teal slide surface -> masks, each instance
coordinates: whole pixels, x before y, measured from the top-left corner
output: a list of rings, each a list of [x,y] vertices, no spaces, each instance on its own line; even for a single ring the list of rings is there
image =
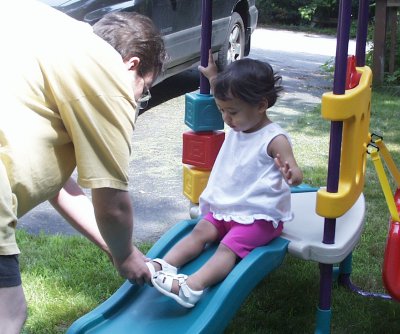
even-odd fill
[[[99,306],[73,323],[66,334],[97,333],[114,333],[118,334],[131,333],[144,333],[148,334],[157,333],[222,333],[245,299],[256,285],[269,273],[281,264],[286,254],[288,241],[278,237],[268,245],[254,250],[235,266],[233,270],[224,281],[206,291],[200,301],[191,309],[184,308],[173,300],[161,294],[155,289],[147,285],[142,287],[126,282],[107,300]],[[186,220],[177,224],[157,241],[146,256],[151,258],[162,257],[175,243],[192,230],[198,220]],[[215,252],[216,245],[207,249],[200,257],[181,268],[180,272],[190,274],[194,272],[205,263],[210,256]]]

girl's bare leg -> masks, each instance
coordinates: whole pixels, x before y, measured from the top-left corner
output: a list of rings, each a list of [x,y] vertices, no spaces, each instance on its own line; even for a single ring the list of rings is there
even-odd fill
[[[198,271],[188,277],[187,282],[188,285],[192,290],[199,291],[216,284],[226,278],[231,271],[234,267],[238,258],[234,252],[224,245],[220,244],[215,253]],[[172,287],[172,292],[179,295],[179,290],[178,281],[174,280]]]
[[[170,264],[178,268],[195,258],[203,251],[206,244],[216,241],[218,237],[218,232],[215,226],[209,222],[205,220],[201,220],[194,228],[191,233],[182,239],[165,255],[163,259]],[[156,271],[161,270],[160,264],[153,262]]]
[[[220,244],[215,253],[198,271],[188,277],[187,284],[194,290],[203,290],[206,288],[216,284],[225,279],[234,267],[238,258],[236,254],[230,249],[224,245]]]

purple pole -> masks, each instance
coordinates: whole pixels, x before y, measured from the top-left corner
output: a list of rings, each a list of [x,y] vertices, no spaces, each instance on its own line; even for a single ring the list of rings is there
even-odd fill
[[[350,30],[351,12],[351,0],[340,0],[337,33],[337,42],[334,79],[333,88],[333,93],[337,95],[343,95],[345,91],[348,50],[348,46]],[[342,134],[343,122],[339,121],[332,121],[331,124],[327,184],[327,191],[335,194],[338,190],[340,167],[340,158],[342,142]],[[333,265],[320,263],[320,287],[319,310],[330,310],[331,304]],[[336,219],[326,218],[324,224],[324,228],[323,243],[328,244],[334,244],[335,238]]]
[[[319,264],[320,272],[320,292],[319,309],[324,310],[329,310],[331,306],[331,295],[333,275],[333,265],[331,264],[325,264],[321,263]]]
[[[345,88],[348,52],[348,44],[350,31],[351,9],[351,0],[342,0],[340,2],[337,35],[337,43],[335,63],[335,68],[333,88],[333,94],[341,95],[345,93]],[[334,193],[338,191],[338,186],[340,167],[340,160],[342,137],[342,130],[343,124],[340,120],[331,122],[330,141],[330,146],[328,166],[327,187],[327,191]],[[324,237],[322,242],[329,244],[334,244],[335,232],[336,219],[325,219]]]
[[[356,52],[356,64],[359,68],[365,66],[365,60],[366,46],[368,25],[369,11],[369,6],[368,0],[359,0],[358,22],[357,27]],[[391,300],[392,298],[390,295],[379,293],[365,291],[353,284],[350,278],[350,272],[345,269],[342,273],[342,266],[349,264],[345,262],[349,260],[351,264],[351,253],[350,257],[341,263],[339,276],[338,280],[340,284],[344,286],[350,290],[362,296],[366,297],[370,297],[379,298],[387,300]]]
[[[360,0],[358,15],[357,35],[356,44],[356,66],[361,67],[365,66],[366,43],[367,39],[368,21],[369,13],[368,0]]]
[[[346,71],[347,69],[348,45],[350,32],[351,10],[351,1],[347,0],[340,1],[338,24],[337,39],[337,43],[335,63],[335,68],[333,88],[333,93],[339,95],[345,94]]]
[[[208,59],[209,51],[211,47],[212,20],[212,0],[202,0],[202,18],[201,22],[202,26],[201,31],[201,66],[206,67],[208,64]],[[210,94],[210,85],[208,79],[204,75],[200,74],[200,94]]]

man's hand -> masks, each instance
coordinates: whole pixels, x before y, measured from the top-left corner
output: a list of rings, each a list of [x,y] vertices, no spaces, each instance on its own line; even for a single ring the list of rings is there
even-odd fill
[[[135,246],[130,254],[125,260],[121,261],[114,259],[114,263],[116,268],[121,276],[127,279],[132,283],[135,283],[141,286],[145,283],[151,284],[151,279],[150,272],[146,264],[147,260],[148,260]]]

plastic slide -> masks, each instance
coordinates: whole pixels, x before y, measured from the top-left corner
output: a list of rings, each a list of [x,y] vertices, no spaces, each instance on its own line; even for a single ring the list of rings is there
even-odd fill
[[[256,285],[269,273],[281,264],[287,252],[288,241],[278,237],[267,246],[257,248],[238,264],[223,282],[207,290],[195,307],[191,309],[184,308],[173,300],[161,294],[155,289],[147,285],[142,287],[132,284],[127,281],[105,302],[87,314],[75,321],[68,330],[66,334],[97,333],[137,333],[156,334],[165,333],[222,333],[242,303]],[[150,258],[162,257],[173,245],[193,228],[197,220],[186,220],[177,224],[159,239],[147,254]],[[189,274],[195,271],[206,262],[216,249],[215,245],[207,249],[200,257],[181,268],[181,272]]]

